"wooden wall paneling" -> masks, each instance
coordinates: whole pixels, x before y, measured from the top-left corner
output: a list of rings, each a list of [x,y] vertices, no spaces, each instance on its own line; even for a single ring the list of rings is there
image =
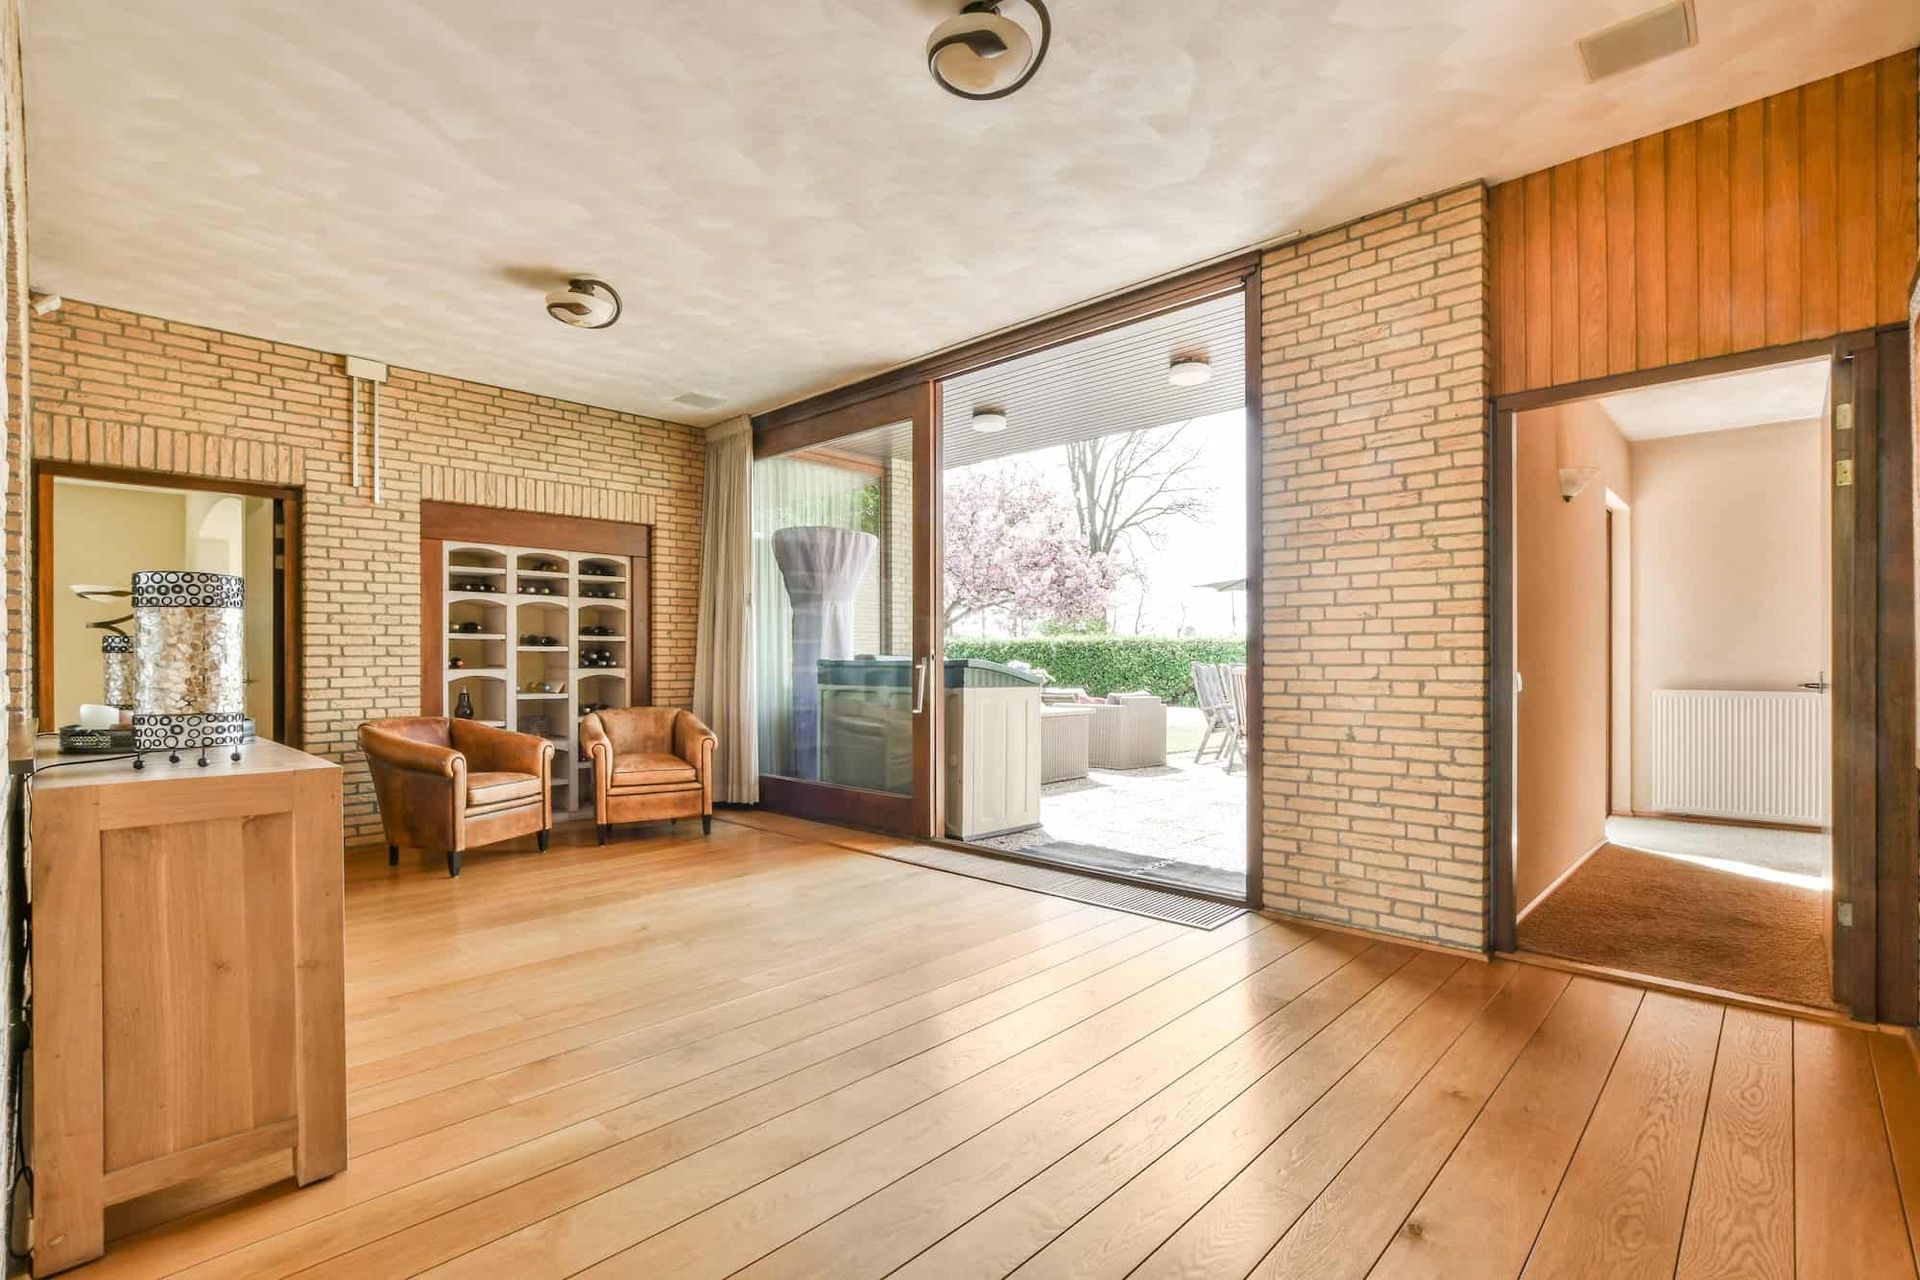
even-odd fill
[[[1608,374],[1632,371],[1636,367],[1636,262],[1633,148],[1625,145],[1605,152],[1607,213],[1608,343]]]
[[[1916,116],[1916,52],[1911,51],[1494,186],[1490,212],[1497,264],[1521,264],[1524,286],[1496,289],[1493,301],[1496,394],[1534,390],[1901,323],[1915,258],[1920,131]]]
[[[1766,99],[1764,155],[1765,181],[1765,233],[1766,343],[1781,345],[1801,338],[1800,184],[1800,91],[1794,90]]]
[[[1827,79],[1806,86],[1801,95],[1800,215],[1801,337],[1816,337],[1838,331],[1837,181],[1837,80]]]
[[[1913,50],[1878,63],[1878,212],[1879,240],[1875,322],[1900,323],[1907,318],[1908,287],[1916,255],[1916,201],[1920,199],[1916,178],[1916,55]]]
[[[1764,114],[1764,105],[1756,102],[1735,109],[1732,120],[1730,183],[1730,331],[1733,350],[1744,350],[1766,345]]]
[[[1520,317],[1524,310],[1524,195],[1522,185],[1514,181],[1495,189],[1491,199],[1501,213],[1491,219],[1492,259],[1492,278],[1496,308],[1504,315]],[[1493,336],[1496,377],[1501,382],[1524,383],[1526,367],[1526,330],[1523,322],[1517,322],[1495,327]]]
[[[1732,115],[1724,111],[1700,122],[1696,155],[1696,234],[1698,242],[1699,357],[1721,356],[1731,350],[1731,214],[1730,199]]]
[[[1578,174],[1579,336],[1579,376],[1582,380],[1604,376],[1608,373],[1608,326],[1609,306],[1606,173],[1605,157],[1597,152],[1576,162]]]
[[[445,647],[446,643],[443,608],[445,576],[443,568],[445,542],[440,539],[423,537],[421,541],[421,685],[420,714],[427,716],[445,716]]]
[[[1523,236],[1525,271],[1525,311],[1526,375],[1530,381],[1543,385],[1551,382],[1553,374],[1551,343],[1552,292],[1552,205],[1551,176],[1548,171],[1541,171],[1525,179]]]
[[[1688,124],[1671,131],[1667,138],[1665,182],[1666,204],[1665,246],[1666,270],[1665,282],[1667,358],[1671,363],[1696,359],[1699,353],[1699,279],[1697,126]]]
[[[1551,360],[1555,382],[1577,381],[1581,375],[1579,342],[1581,294],[1579,287],[1578,167],[1569,161],[1551,170],[1552,284]]]
[[[1877,308],[1877,182],[1862,182],[1850,168],[1848,181],[1836,185],[1837,253],[1844,266],[1837,275],[1837,325],[1843,332],[1872,326]],[[1837,148],[1840,155],[1858,155],[1873,151],[1877,135],[1878,69],[1871,64],[1848,71],[1837,78]]]
[[[1634,168],[1635,302],[1637,331],[1635,367],[1645,368],[1667,363],[1666,242],[1665,135],[1654,135],[1634,143]]]

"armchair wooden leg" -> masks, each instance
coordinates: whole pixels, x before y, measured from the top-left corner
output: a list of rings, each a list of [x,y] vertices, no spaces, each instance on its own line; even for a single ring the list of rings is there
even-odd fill
[[[598,825],[598,843],[605,846],[610,836],[611,828],[611,824],[603,823]]]
[[[389,867],[394,867],[398,865],[399,857],[399,849],[397,845],[391,844],[387,845],[388,863]]]
[[[458,877],[461,872],[461,853],[456,850],[447,852],[446,859],[449,877]]]
[[[538,851],[544,852],[548,851],[550,842],[551,829],[541,829],[537,834]]]
[[[712,827],[712,815],[702,815],[701,819],[703,831],[703,835],[711,835]]]

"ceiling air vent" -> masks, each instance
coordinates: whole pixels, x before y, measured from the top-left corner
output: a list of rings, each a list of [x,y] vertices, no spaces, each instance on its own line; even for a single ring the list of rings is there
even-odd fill
[[[699,392],[687,392],[673,398],[674,403],[697,410],[709,410],[726,403],[723,398]]]
[[[1694,46],[1699,41],[1693,0],[1680,1],[1662,6],[1582,39],[1578,43],[1589,81],[1596,81],[1646,64]]]

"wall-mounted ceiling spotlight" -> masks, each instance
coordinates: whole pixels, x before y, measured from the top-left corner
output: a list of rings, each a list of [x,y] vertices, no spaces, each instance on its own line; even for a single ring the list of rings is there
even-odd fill
[[[997,434],[1007,429],[1008,421],[1006,413],[992,409],[976,409],[971,416],[970,425],[973,431],[983,434]]]
[[[545,300],[546,309],[553,318],[572,327],[595,330],[608,328],[617,321],[623,310],[619,294],[610,284],[596,278],[582,277],[570,280],[566,288],[547,294]]]
[[[1212,378],[1212,370],[1206,358],[1195,356],[1176,357],[1169,363],[1168,384],[1177,387],[1193,387],[1206,384]]]
[[[1049,48],[1051,33],[1050,17],[1044,0],[967,0],[959,14],[938,24],[925,46],[929,70],[938,84],[952,94],[971,100],[991,100],[1008,96],[1024,86],[1035,75]],[[1025,26],[1003,15],[1001,9],[1010,2],[1024,3],[1038,17],[1038,44]]]

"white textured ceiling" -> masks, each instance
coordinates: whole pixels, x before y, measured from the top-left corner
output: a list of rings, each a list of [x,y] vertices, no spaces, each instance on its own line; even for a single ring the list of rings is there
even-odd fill
[[[1831,360],[1822,358],[1722,375],[1656,384],[1598,398],[1598,403],[1626,439],[1635,441],[1817,419],[1825,415],[1831,377]]]
[[[1920,5],[1895,0],[1698,0],[1701,47],[1598,84],[1585,83],[1573,40],[1645,8],[1638,0],[1058,0],[1053,55],[1028,88],[1002,103],[970,103],[939,93],[922,68],[922,43],[953,0],[564,0],[139,0],[28,0],[26,61],[33,286],[88,300],[612,407],[700,422],[774,404],[1295,228],[1316,228],[1477,176],[1498,180],[1920,44]],[[626,294],[627,316],[609,332],[570,331],[544,316],[539,295],[572,272],[604,274]],[[671,403],[682,392],[713,393],[727,403],[704,414]]]

